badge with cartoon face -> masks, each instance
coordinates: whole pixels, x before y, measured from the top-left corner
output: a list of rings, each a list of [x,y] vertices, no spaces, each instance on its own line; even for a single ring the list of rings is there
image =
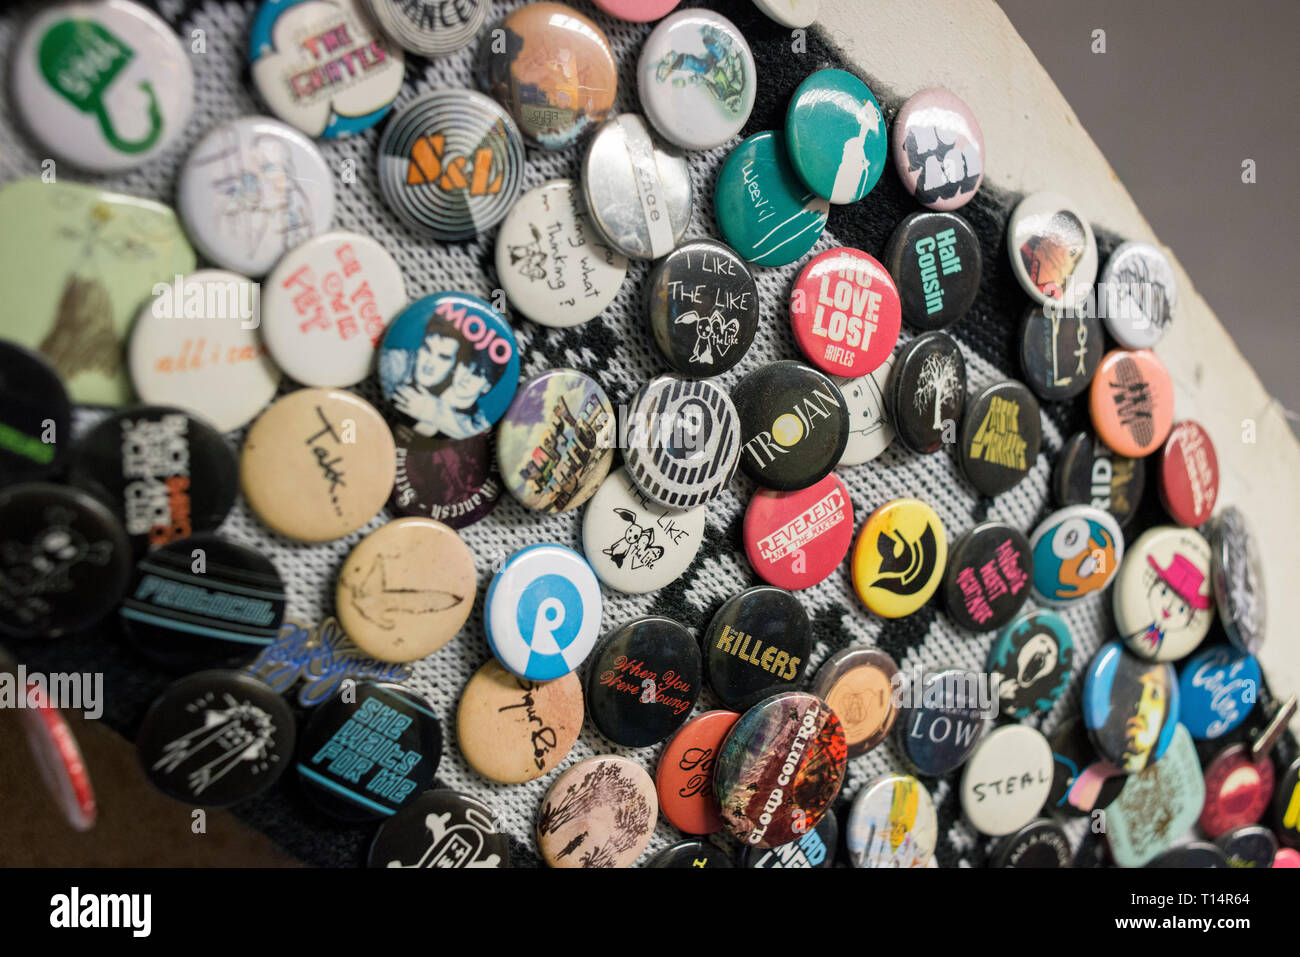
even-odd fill
[[[1203,537],[1192,529],[1162,526],[1146,531],[1131,548],[1119,572],[1113,597],[1116,626],[1132,652],[1140,656],[1158,661],[1172,661],[1190,654],[1202,641],[1208,632],[1214,615],[1210,581],[1211,549]]]
[[[1074,660],[1074,648],[1069,626],[1055,612],[1035,610],[1022,614],[1007,626],[991,649],[987,669],[999,675],[1000,712],[1017,719],[1048,711],[1063,692],[1071,677]]]
[[[1180,710],[1180,697],[1176,673],[1171,665],[1144,660],[1128,652],[1119,641],[1111,641],[1099,649],[1088,669],[1083,692],[1083,716],[1092,740],[1100,756],[1126,772],[1137,772],[1158,760],[1169,746],[1178,722]]]
[[[1107,513],[1091,506],[1072,506],[1054,512],[1036,528],[1029,542],[1033,557],[1033,588],[1036,599],[1051,605],[1062,606],[1104,589],[1114,576],[1124,553],[1123,537],[1117,522]]]

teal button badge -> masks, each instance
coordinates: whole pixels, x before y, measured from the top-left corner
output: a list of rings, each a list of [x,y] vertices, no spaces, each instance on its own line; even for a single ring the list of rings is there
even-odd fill
[[[848,72],[836,69],[824,69],[810,75],[797,89],[791,100],[786,119],[786,142],[792,163],[805,184],[816,194],[836,204],[853,203],[865,197],[878,182],[886,162],[887,138],[884,117],[874,96],[863,82]]]

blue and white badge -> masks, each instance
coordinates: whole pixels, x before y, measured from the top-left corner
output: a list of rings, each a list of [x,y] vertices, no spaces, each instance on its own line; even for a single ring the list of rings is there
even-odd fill
[[[1225,643],[1204,650],[1188,660],[1182,668],[1179,682],[1181,697],[1180,720],[1196,740],[1210,740],[1221,737],[1239,726],[1251,712],[1258,698],[1261,685],[1261,670],[1256,658]]]
[[[506,669],[523,678],[539,681],[555,679],[576,670],[592,649],[600,631],[602,602],[598,581],[590,566],[576,551],[558,544],[533,545],[514,554],[489,584],[486,600],[485,631],[493,653]]]

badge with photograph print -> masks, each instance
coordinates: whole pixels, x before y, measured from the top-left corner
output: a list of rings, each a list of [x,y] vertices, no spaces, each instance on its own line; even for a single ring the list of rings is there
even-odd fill
[[[316,708],[304,729],[297,750],[297,772],[300,785],[309,798],[326,813],[346,821],[369,821],[389,817],[418,798],[432,783],[441,759],[443,743],[441,724],[423,697],[400,685],[363,680]]]
[[[1124,347],[1130,349],[1152,348],[1172,326],[1177,302],[1177,284],[1172,265],[1162,251],[1151,244],[1137,241],[1125,241],[1111,253],[1102,272],[1097,291],[1098,314],[1105,320],[1108,331]]]
[[[1087,311],[1047,310],[1043,306],[1035,304],[1026,310],[1020,329],[1020,359],[1026,383],[1036,395],[1047,401],[1065,401],[1078,395],[1088,388],[1101,362],[1104,343],[1100,323]]]
[[[690,714],[699,695],[703,669],[699,645],[693,634],[678,622],[660,616],[648,616],[629,621],[604,637],[590,655],[585,694],[588,712],[600,733],[622,747],[643,747],[658,743],[678,729]]]
[[[790,843],[815,827],[838,795],[847,766],[847,747],[840,722],[824,701],[804,692],[788,691],[764,700],[743,714],[726,737],[715,766],[714,787],[725,826],[732,835],[751,847],[774,847]]]
[[[389,321],[408,303],[402,272],[393,257],[375,240],[357,233],[333,231],[308,240],[284,255],[265,283],[262,336],[273,359],[291,378],[308,386],[351,387],[370,375],[375,363],[375,353]]]
[[[150,161],[173,143],[188,123],[193,104],[194,80],[189,54],[167,22],[141,4],[119,0],[103,2],[47,5],[28,20],[12,54],[12,95],[26,129],[59,158],[93,173],[120,173]]]
[[[1197,422],[1185,419],[1173,427],[1161,451],[1158,470],[1158,493],[1164,509],[1178,525],[1195,528],[1207,523],[1214,509],[1219,491],[1219,465],[1214,445],[1207,431]]]
[[[706,509],[703,505],[685,511],[670,509],[656,503],[631,481],[626,469],[620,468],[608,476],[587,504],[583,519],[583,548],[589,564],[604,584],[624,593],[641,594],[657,590],[678,579],[692,563],[701,544],[705,527]]]
[[[493,438],[489,431],[463,439],[432,438],[420,435],[409,425],[401,424],[392,429],[396,447],[396,477],[388,505],[398,515],[431,518],[457,529],[473,524],[492,512],[501,494],[501,480],[495,469]]]
[[[264,276],[285,253],[330,228],[335,206],[333,174],[317,146],[297,130],[265,117],[245,116],[221,124],[205,134],[182,163],[177,188],[177,209],[196,248],[208,259],[224,269],[255,277]]]
[[[1221,737],[1241,725],[1253,710],[1262,688],[1262,675],[1258,661],[1254,657],[1226,644],[1218,644],[1202,650],[1183,664],[1180,676],[1180,720],[1196,740],[1211,740]]]
[[[853,583],[860,598],[869,610],[884,618],[899,618],[913,613],[923,607],[940,585],[947,561],[947,541],[942,521],[930,505],[915,499],[897,499],[880,507],[868,517],[859,534],[851,562]]]
[[[924,867],[933,855],[938,840],[938,819],[931,795],[923,783],[908,775],[891,774],[876,779],[863,786],[854,799],[846,823],[846,841],[852,865],[861,868],[901,868]]]
[[[1083,692],[1083,717],[1093,742],[1102,758],[1126,772],[1137,772],[1159,760],[1169,746],[1180,715],[1180,698],[1177,675],[1170,664],[1138,658],[1117,641],[1110,641],[1097,651],[1086,671]]]
[[[895,432],[905,446],[915,453],[933,454],[947,442],[957,441],[957,429],[966,400],[966,365],[960,349],[955,340],[943,332],[927,332],[909,341],[898,353],[885,388],[886,412]]]
[[[1087,815],[1093,811],[1106,808],[1120,792],[1128,776],[1124,771],[1098,756],[1082,717],[1075,713],[1060,723],[1049,739],[1053,752],[1055,777],[1044,809],[1069,816]]]
[[[732,597],[717,610],[702,636],[706,671],[710,687],[728,708],[742,712],[769,696],[797,687],[812,647],[811,623],[802,605],[790,592],[772,586],[756,586]]]
[[[364,654],[347,635],[334,617],[327,617],[318,625],[309,625],[291,618],[285,620],[271,643],[263,647],[254,661],[243,669],[245,673],[264,682],[279,694],[287,694],[298,684],[297,703],[301,708],[312,708],[330,699],[348,681],[403,682],[410,678],[412,671],[408,664],[383,662]]]
[[[314,138],[338,138],[357,134],[375,125],[387,114],[403,84],[405,59],[401,48],[382,34],[360,0],[263,0],[252,26],[249,43],[252,80],[262,100],[276,116]]]
[[[378,360],[379,381],[386,399],[420,435],[461,439],[486,431],[503,416],[518,386],[520,361],[518,345],[511,327],[486,301],[467,294],[442,291],[414,301],[392,320],[382,340]]]
[[[1119,796],[1106,810],[1106,837],[1113,861],[1120,867],[1141,867],[1165,851],[1196,822],[1206,795],[1205,785],[1194,744],[1186,729],[1180,726],[1175,729],[1170,746],[1162,758],[1129,777]]]
[[[808,690],[828,704],[840,719],[844,729],[850,758],[857,757],[870,751],[883,741],[898,718],[893,696],[897,666],[889,655],[879,649],[866,647],[849,647],[834,653],[821,664]]]
[[[899,110],[893,124],[891,148],[895,167],[906,189],[923,205],[932,209],[947,211],[958,209],[970,201],[980,186],[984,171],[984,138],[978,122],[970,108],[955,94],[943,88],[928,88],[913,94]]]
[[[966,762],[960,784],[961,804],[966,820],[977,830],[992,837],[1012,834],[1036,818],[1048,797],[1053,779],[1053,760],[1051,747],[1040,731],[1027,725],[1010,724],[996,728],[984,737]]]
[[[508,670],[520,677],[547,682],[575,670],[590,653],[600,632],[602,605],[599,583],[589,565],[577,552],[557,544],[532,545],[515,553],[495,575],[486,593],[484,621],[486,636],[494,654]]]
[[[632,866],[650,841],[658,816],[654,785],[648,773],[632,759],[617,755],[602,755],[588,758],[570,767],[553,781],[540,807],[536,827],[538,849],[547,865],[554,868],[626,868]]]
[[[946,775],[963,764],[979,742],[985,730],[986,716],[994,714],[996,689],[990,686],[989,678],[976,672],[957,669],[944,669],[925,673],[916,671],[900,680],[895,699],[901,703],[896,729],[898,744],[906,759],[919,774],[930,776]]]
[[[987,670],[998,677],[999,712],[1018,720],[1049,711],[1064,691],[1073,673],[1075,650],[1070,630],[1065,620],[1053,611],[1033,610],[1023,614],[1007,625],[989,651]]]
[[[707,150],[720,146],[741,131],[752,112],[756,90],[755,61],[745,37],[729,19],[709,10],[691,9],[679,11],[661,21],[644,41],[637,67],[639,100],[647,118],[666,139],[685,150]]]
[[[1151,454],[1165,443],[1173,426],[1174,392],[1169,373],[1159,358],[1149,350],[1114,350],[1105,355],[1091,384],[1089,396],[1089,411],[1094,431],[1111,449],[1122,455],[1138,458]]]
[[[865,83],[852,74],[840,69],[823,69],[809,75],[792,94],[786,117],[785,138],[791,161],[799,176],[815,194],[835,204],[854,203],[868,194],[880,179],[886,160],[886,125],[877,100]]]
[[[1038,304],[1059,301],[1078,308],[1092,290],[1098,268],[1097,245],[1091,226],[1082,212],[1066,197],[1050,192],[1037,192],[1023,198],[1013,210],[1008,223],[1006,245],[1014,274],[1027,294]]]
[[[1041,819],[1032,822],[999,842],[991,857],[990,866],[1000,868],[1069,868],[1073,866],[1073,857],[1069,839],[1064,830],[1052,821]]]
[[[136,752],[146,777],[162,794],[195,807],[224,807],[252,797],[270,788],[291,764],[295,743],[295,722],[290,706],[264,683],[239,672],[214,670],[188,675],[168,687],[149,707],[136,738]]]
[[[1209,545],[1196,530],[1162,526],[1147,530],[1130,548],[1120,568],[1113,594],[1115,622],[1120,635],[1136,655],[1164,662],[1180,659],[1192,652],[1207,635],[1214,616],[1210,577],[1211,554]]]
[[[1267,604],[1264,586],[1262,557],[1257,540],[1243,512],[1234,505],[1220,510],[1209,526],[1208,533],[1212,548],[1212,578],[1220,619],[1229,638],[1237,647],[1251,654],[1257,653],[1265,634]]]
[[[1276,775],[1272,761],[1267,755],[1257,760],[1246,745],[1237,744],[1224,748],[1206,765],[1204,771],[1205,801],[1197,822],[1201,831],[1212,839],[1235,829],[1253,825],[1262,819],[1274,794]],[[1293,800],[1291,786],[1287,782],[1287,775],[1283,775],[1277,790],[1278,800],[1284,803]],[[1286,823],[1280,816],[1274,822],[1282,839],[1286,841]],[[1296,768],[1300,766],[1300,761],[1290,771],[1292,785]],[[1290,822],[1293,828],[1296,820],[1293,815]]]
[[[978,238],[968,221],[953,213],[916,212],[906,217],[896,227],[887,244],[883,262],[897,287],[903,320],[914,328],[923,331],[944,329],[960,320],[971,307],[978,293],[982,275],[982,256]]]
[[[901,320],[899,293],[887,270],[873,257],[852,247],[840,247],[820,253],[806,263],[793,284],[790,302],[790,317],[795,340],[800,349],[817,368],[837,376],[856,377],[872,373],[891,355],[897,341]]]
[[[413,231],[445,242],[469,239],[499,223],[512,208],[521,187],[525,163],[523,139],[513,120],[492,98],[472,90],[441,88],[423,94],[407,103],[386,126],[378,143],[377,172],[380,190],[389,208]]]
[[[586,212],[578,185],[571,179],[555,179],[532,188],[519,197],[501,225],[495,244],[495,269],[512,306],[533,321],[549,327],[562,328],[576,326],[595,318],[614,300],[627,274],[627,258],[606,244]]]
[[[1032,572],[1032,561],[1028,541],[1020,531],[1004,523],[986,522],[965,532],[950,546],[943,579],[943,596],[948,615],[959,627],[976,632],[991,631],[1007,623],[1017,614],[1029,595]]]
[[[71,439],[71,408],[68,396],[57,373],[44,356],[16,343],[0,340],[0,486],[41,479],[60,468]]]
[[[895,361],[892,354],[871,374],[854,379],[833,379],[839,387],[849,410],[849,433],[847,445],[837,465],[844,466],[860,465],[877,457],[892,443],[895,433],[886,413],[885,400],[885,387]]]
[[[764,489],[757,489],[746,510],[742,532],[746,555],[751,565],[764,581],[782,588],[797,590],[808,588],[826,579],[842,563],[852,541],[853,531],[853,511],[847,487],[837,475],[830,474],[808,488],[792,492],[777,492]]]
[[[722,239],[748,261],[760,266],[775,267],[795,262],[810,251],[822,235],[829,211],[829,202],[809,189],[792,166],[783,133],[764,131],[750,136],[732,150],[718,172],[713,198],[716,221]]]
[[[782,360],[762,367],[746,375],[732,390],[732,399],[740,419],[742,448],[739,464],[744,472],[760,486],[779,491],[807,489],[831,472],[847,447],[849,416],[847,403],[832,379],[815,369],[795,360]]]
[[[746,846],[741,858],[741,865],[746,868],[765,869],[819,869],[833,867],[840,844],[840,830],[836,814],[831,812],[823,815],[817,825],[789,843],[770,848]]]
[[[1104,589],[1111,582],[1124,556],[1124,539],[1118,525],[1109,513],[1090,506],[1079,505],[1065,507],[1049,515],[1034,531],[1030,539],[1032,557],[1034,597],[1052,606],[1063,606]]]
[[[655,781],[660,810],[669,823],[684,833],[696,835],[713,834],[724,827],[713,790],[714,766],[723,741],[741,715],[731,711],[716,710],[704,713],[686,722],[666,744],[660,755],[655,775]]]
[[[616,427],[614,410],[604,391],[593,378],[571,369],[554,369],[543,372],[520,385],[496,432],[496,459],[506,488],[526,507],[550,514],[581,507],[594,493],[608,474],[613,459]]]
[[[1023,384],[1011,380],[992,384],[966,401],[959,445],[959,456],[964,474],[980,493],[991,496],[1007,491],[1020,482],[1036,464],[1042,436],[1041,417],[1037,400]]]
[[[95,497],[70,487],[43,483],[24,483],[0,489],[0,633],[17,638],[56,637],[84,629],[105,617],[124,595],[131,575],[132,546],[118,518]]]
[[[368,866],[372,868],[503,868],[509,866],[509,839],[499,826],[491,808],[472,797],[446,788],[425,792],[382,823],[369,850]]]
[[[711,240],[697,240],[680,246],[654,265],[646,285],[646,305],[655,341],[674,370],[685,376],[702,378],[718,375],[733,367],[748,351],[759,324],[759,299],[755,279],[743,260],[732,249]]]
[[[724,851],[710,842],[697,840],[687,840],[668,846],[655,855],[645,866],[651,868],[731,868],[735,866]]]
[[[1066,441],[1057,456],[1052,479],[1053,494],[1059,506],[1088,505],[1109,512],[1121,526],[1127,525],[1135,515],[1142,500],[1145,483],[1145,461],[1118,455],[1088,431],[1080,431]]]
[[[385,35],[409,52],[428,57],[446,56],[468,45],[475,37],[485,22],[492,0],[367,0],[366,7]]]

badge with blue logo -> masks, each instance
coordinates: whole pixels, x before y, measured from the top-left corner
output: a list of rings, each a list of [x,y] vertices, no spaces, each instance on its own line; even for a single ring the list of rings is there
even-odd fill
[[[1218,738],[1237,728],[1252,711],[1258,696],[1262,679],[1260,666],[1254,657],[1226,644],[1220,644],[1204,650],[1189,659],[1182,667],[1180,677],[1181,706],[1180,719],[1195,740],[1210,740]]]

